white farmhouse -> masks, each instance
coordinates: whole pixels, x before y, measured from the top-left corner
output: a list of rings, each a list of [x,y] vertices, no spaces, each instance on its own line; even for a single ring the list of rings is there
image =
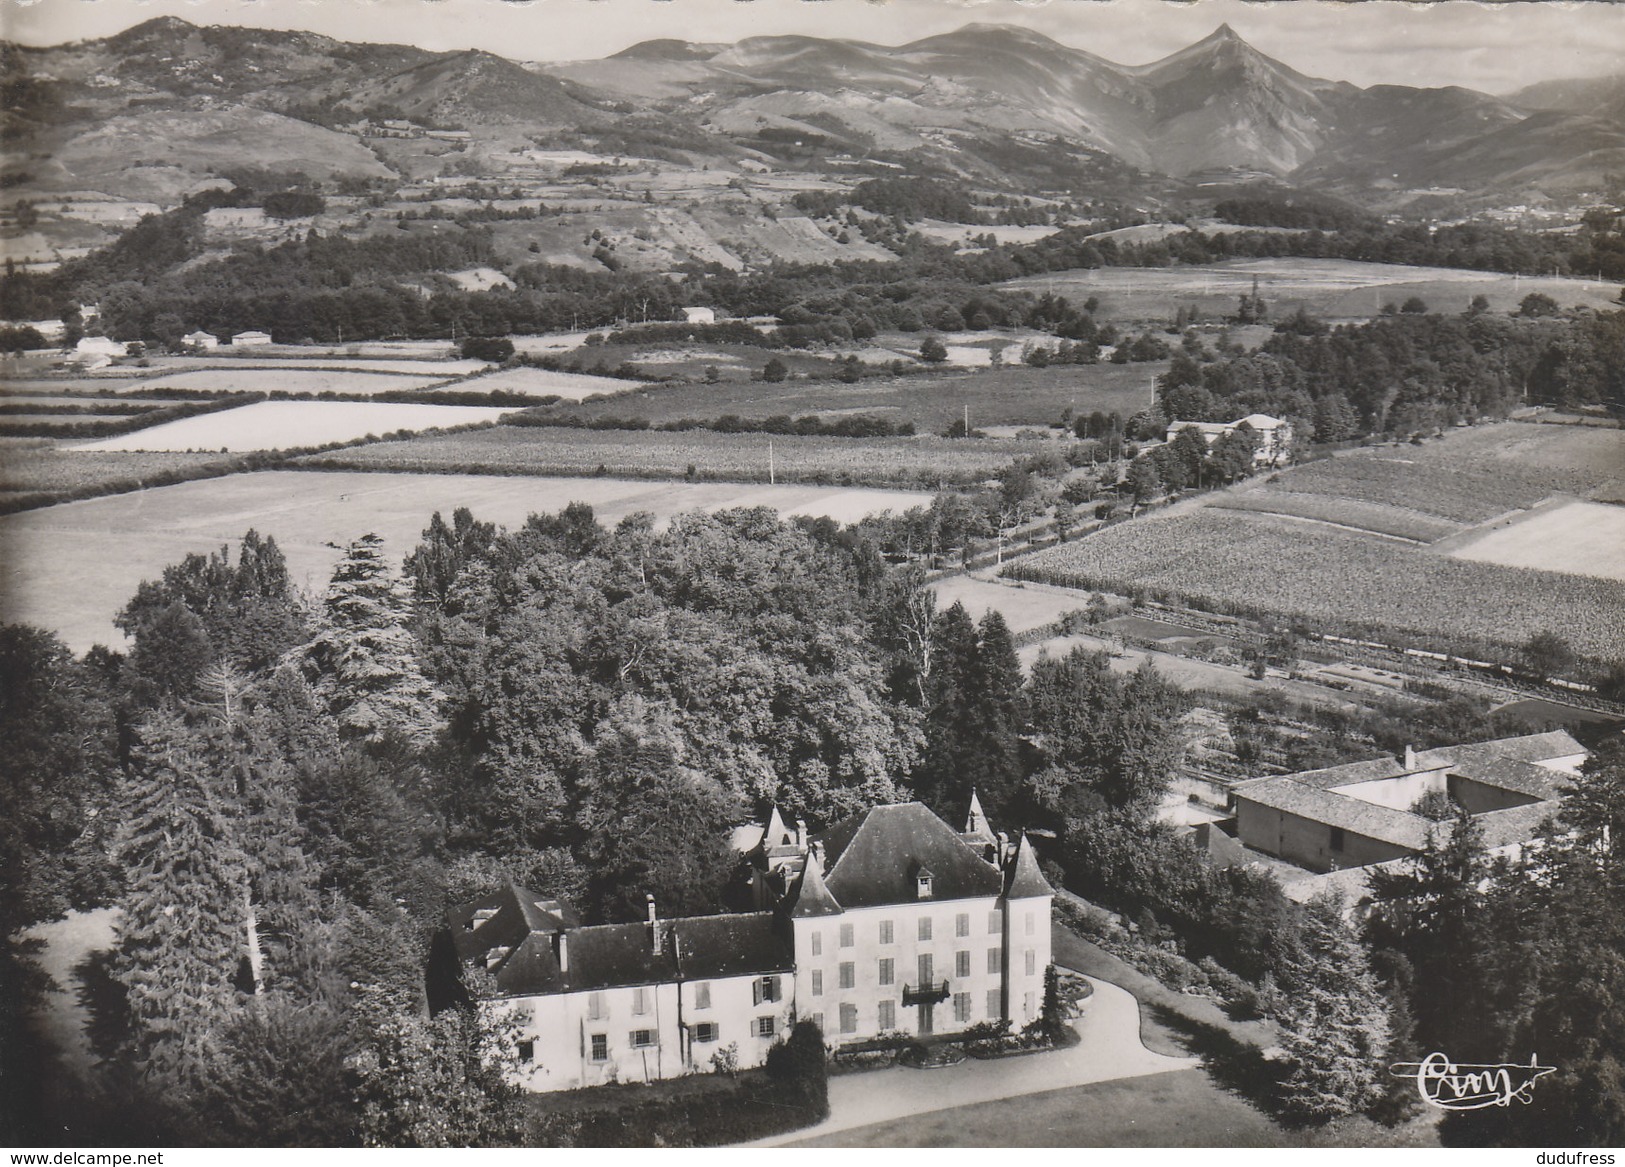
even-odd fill
[[[1256,413],[1229,423],[1217,423],[1186,421],[1173,421],[1166,428],[1165,441],[1172,442],[1182,430],[1195,429],[1210,448],[1221,436],[1235,431],[1245,424],[1258,436],[1258,446],[1253,457],[1256,465],[1283,466],[1290,461],[1293,436],[1293,428],[1291,422],[1268,415]]]
[[[710,307],[693,306],[695,307],[684,307],[680,310],[684,313],[685,322],[691,324],[710,324],[716,322],[715,310]]]
[[[272,343],[272,336],[262,331],[251,330],[234,334],[231,341],[232,347],[245,347],[269,345]]]
[[[219,347],[219,340],[214,334],[199,330],[184,335],[181,339],[185,345],[202,349],[214,349]]]

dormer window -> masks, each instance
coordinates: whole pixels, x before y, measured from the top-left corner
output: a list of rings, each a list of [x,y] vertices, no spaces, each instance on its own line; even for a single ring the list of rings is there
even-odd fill
[[[929,870],[922,868],[916,876],[916,898],[922,900],[931,898],[933,893],[933,876]]]

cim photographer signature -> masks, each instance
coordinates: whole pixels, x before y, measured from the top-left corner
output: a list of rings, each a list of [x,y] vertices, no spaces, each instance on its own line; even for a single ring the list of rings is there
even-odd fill
[[[1507,1107],[1515,1099],[1524,1104],[1531,1103],[1534,1084],[1539,1078],[1555,1072],[1555,1067],[1539,1065],[1532,1054],[1528,1064],[1456,1064],[1442,1053],[1432,1052],[1419,1063],[1397,1063],[1390,1066],[1390,1072],[1399,1077],[1415,1079],[1420,1097],[1428,1105],[1447,1110],[1471,1110],[1494,1106]]]

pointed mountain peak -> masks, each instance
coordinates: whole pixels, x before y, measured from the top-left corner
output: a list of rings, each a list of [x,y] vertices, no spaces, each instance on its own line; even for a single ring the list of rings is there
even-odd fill
[[[155,37],[168,36],[184,36],[196,31],[199,27],[179,17],[168,15],[163,15],[146,20],[108,38],[108,40],[123,43],[134,43]]]

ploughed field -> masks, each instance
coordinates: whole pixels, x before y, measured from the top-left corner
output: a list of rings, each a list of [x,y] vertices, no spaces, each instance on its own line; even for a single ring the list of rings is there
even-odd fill
[[[477,518],[517,528],[531,513],[552,513],[575,501],[587,502],[609,524],[630,513],[651,512],[661,519],[689,511],[768,505],[784,515],[827,516],[845,524],[885,510],[901,511],[930,500],[918,493],[817,486],[632,481],[607,478],[554,478],[273,471],[242,474],[0,516],[0,620],[33,623],[58,633],[77,653],[98,642],[117,645],[122,638],[111,622],[142,580],[157,578],[168,564],[236,542],[250,527],[275,537],[286,554],[296,585],[320,592],[345,545],[369,531],[384,537],[389,555],[397,560],[415,547],[433,512],[468,506]]]
[[[184,473],[198,467],[228,460],[217,452],[97,453],[70,451],[63,442],[49,439],[0,439],[0,508],[19,500],[22,496],[99,488],[115,483],[139,484],[162,481],[165,474]]]
[[[1148,516],[1036,554],[1006,573],[1048,584],[1126,592],[1140,587],[1158,595],[1246,615],[1302,619],[1379,638],[1397,634],[1517,646],[1543,630],[1559,632],[1581,653],[1606,660],[1625,656],[1625,587],[1602,579],[1453,559],[1389,539],[1273,515],[1204,508],[1181,514]]]
[[[694,478],[766,483],[771,471],[778,481],[933,487],[944,481],[975,481],[989,476],[1032,447],[1030,443],[991,440],[969,441],[930,437],[865,439],[716,433],[708,431],[671,432],[500,426],[488,429],[387,442],[308,456],[299,463],[314,468],[373,470],[422,473],[577,474],[663,478]],[[930,498],[921,496],[919,505],[929,505]]]
[[[1625,508],[1583,500],[1625,472],[1625,431],[1504,423],[1456,433],[1420,446],[1359,450],[1271,475],[1266,481],[1211,496],[1194,510],[1148,516],[1024,558],[1006,574],[1063,586],[1153,593],[1244,615],[1304,619],[1382,639],[1388,634],[1459,644],[1521,645],[1537,632],[1556,631],[1584,655],[1606,660],[1625,655]]]

